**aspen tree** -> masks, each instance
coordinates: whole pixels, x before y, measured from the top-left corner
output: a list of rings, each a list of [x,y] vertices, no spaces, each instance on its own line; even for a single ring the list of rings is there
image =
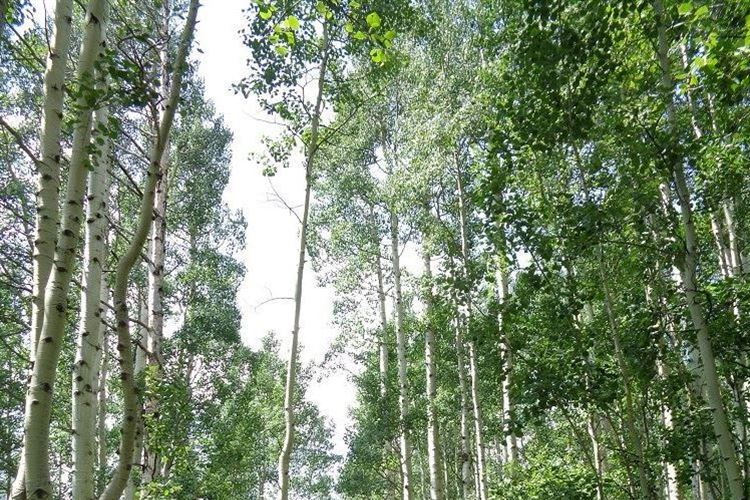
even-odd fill
[[[103,331],[102,314],[102,284],[107,253],[109,173],[110,140],[105,137],[93,162],[93,169],[89,174],[88,188],[83,278],[82,282],[81,315],[76,348],[76,360],[74,366],[72,418],[73,464],[74,469],[72,494],[74,499],[89,499],[94,498],[96,446],[96,422],[98,399],[99,368],[101,361]],[[95,141],[105,131],[109,117],[108,109],[104,107],[96,111],[96,127],[92,136]]]
[[[457,300],[454,324],[455,331],[454,346],[456,353],[457,367],[459,383],[460,403],[460,448],[459,453],[460,475],[459,487],[461,498],[467,498],[469,494],[469,489],[471,470],[471,456],[469,440],[469,416],[468,385],[466,380],[464,340],[463,335],[463,327]]]
[[[425,355],[428,426],[427,433],[427,449],[430,483],[430,499],[435,500],[443,500],[444,494],[443,475],[440,452],[440,438],[438,418],[436,405],[437,387],[437,378],[435,333],[430,316],[432,312],[433,304],[431,257],[427,249],[423,249],[425,300],[426,305],[425,320]]]
[[[322,54],[317,81],[316,98],[310,128],[310,138],[307,147],[305,163],[305,193],[301,223],[296,282],[294,298],[295,306],[290,350],[287,369],[284,404],[285,434],[279,459],[279,500],[286,500],[289,496],[289,488],[290,482],[289,465],[294,444],[295,422],[295,415],[294,411],[298,356],[298,343],[302,297],[302,288],[307,246],[307,236],[311,194],[313,179],[313,164],[319,145],[319,129],[323,103],[324,88],[329,54],[328,23],[324,20],[321,46],[320,50]]]
[[[503,433],[505,437],[504,442],[504,453],[506,464],[518,462],[518,451],[517,440],[512,428],[513,408],[510,390],[513,365],[512,352],[505,320],[507,304],[509,297],[507,258],[505,247],[504,224],[501,223],[499,228],[500,236],[500,252],[496,258],[495,285],[499,307],[498,316],[498,328],[501,340],[502,373],[501,388]]]
[[[107,413],[107,381],[109,362],[108,356],[110,352],[109,348],[110,340],[106,326],[102,329],[101,341],[100,364],[98,368],[97,393],[97,410],[96,433],[97,443],[96,478],[96,490],[101,491],[104,486],[105,479],[105,475],[107,468],[107,446],[106,442],[107,434],[107,425],[106,421]],[[105,307],[102,311],[101,321],[105,324],[107,320],[110,295],[110,290],[103,276],[101,287],[101,296],[102,302]]]
[[[697,334],[698,346],[702,363],[708,403],[711,408],[714,433],[718,443],[731,495],[734,500],[739,500],[745,497],[743,481],[738,465],[737,457],[720,387],[714,352],[703,308],[699,300],[699,292],[697,272],[697,260],[698,240],[693,218],[693,210],[691,204],[691,194],[687,183],[682,159],[677,150],[679,146],[671,143],[669,152],[671,156],[671,171],[675,185],[679,205],[685,245],[684,258],[682,269],[684,292],[692,322]],[[667,35],[667,17],[661,0],[655,0],[653,4],[657,19],[658,36],[657,45],[657,56],[661,74],[661,89],[667,102],[667,125],[673,138],[676,131],[676,127],[673,106],[673,85]]]
[[[485,461],[484,429],[483,423],[482,408],[479,391],[479,379],[476,343],[472,337],[468,339],[469,356],[469,369],[471,384],[471,392],[474,417],[474,429],[477,463],[477,482],[479,487],[477,492],[479,500],[487,500],[487,485]],[[458,204],[461,246],[461,252],[463,264],[463,275],[467,289],[465,293],[465,301],[467,312],[467,331],[469,331],[473,307],[470,286],[469,265],[470,261],[469,250],[469,241],[466,202],[462,173],[458,165],[458,158],[456,154],[456,163],[457,169],[456,176],[457,188],[459,200]]]
[[[387,332],[386,295],[384,285],[384,277],[383,268],[381,260],[380,237],[378,233],[377,228],[373,225],[371,230],[372,234],[372,239],[376,246],[377,251],[373,257],[375,263],[376,275],[377,279],[378,309],[380,323],[379,352],[379,360],[380,392],[381,398],[385,399],[387,392],[387,379],[388,357]],[[371,217],[374,217],[374,211],[371,210]]]
[[[148,327],[149,311],[147,300],[141,297],[139,300],[139,321],[137,341],[135,348],[135,353],[134,376],[137,380],[143,375],[147,362],[147,353],[145,347],[148,344],[150,335]],[[138,419],[138,424],[134,455],[133,461],[136,466],[142,469],[144,432],[143,418],[141,414]],[[136,474],[137,469],[134,468],[129,476],[123,497],[126,500],[133,500],[137,489]]]
[[[40,140],[40,157],[37,166],[37,204],[33,264],[31,321],[29,337],[29,357],[32,364],[35,359],[38,340],[42,329],[44,314],[44,297],[54,258],[59,216],[60,159],[61,155],[60,136],[62,127],[65,71],[68,59],[72,18],[72,0],[59,0],[55,3],[54,18],[54,31],[47,58],[47,64],[44,76],[44,96]],[[25,449],[22,448],[18,471],[9,495],[14,499],[26,498],[25,481]],[[1,24],[5,20],[6,3],[4,4]],[[0,24],[0,30],[4,27]]]
[[[153,219],[149,243],[149,267],[147,297],[148,313],[147,322],[150,332],[144,345],[148,354],[146,363],[159,373],[163,362],[162,351],[164,320],[163,300],[164,292],[164,275],[166,251],[168,182],[171,163],[171,143],[167,137],[159,163],[155,192]],[[160,38],[164,42],[159,54],[160,92],[162,103],[167,103],[169,98],[170,64],[169,44],[170,30],[171,0],[165,0],[162,4],[162,21],[160,25]],[[148,448],[146,438],[143,451],[144,463],[143,483],[146,484],[154,480],[159,474],[159,456]],[[153,399],[145,403],[145,414],[154,414],[159,400]],[[166,108],[161,105],[159,114],[164,115]]]
[[[405,312],[402,289],[401,278],[400,250],[399,237],[399,218],[394,207],[389,207],[390,213],[391,253],[393,272],[393,279],[395,294],[395,320],[399,393],[399,414],[400,454],[402,477],[402,500],[409,500],[413,499],[412,464],[412,445],[408,425],[410,406],[409,384],[407,373],[406,344],[404,320]]]
[[[53,43],[50,47],[44,79],[44,97],[42,123],[40,139],[40,161],[38,165],[38,183],[35,250],[34,257],[31,326],[29,349],[31,360],[35,359],[37,343],[40,335],[44,316],[44,298],[48,280],[53,266],[59,219],[59,202],[61,149],[60,140],[62,125],[66,66],[68,59],[72,18],[72,0],[58,0],[55,5]]]
[[[625,396],[625,413],[623,417],[627,434],[624,438],[627,447],[632,448],[635,455],[640,492],[639,493],[642,498],[651,498],[652,494],[646,470],[645,459],[641,434],[636,425],[635,410],[631,388],[631,378],[620,336],[619,327],[615,313],[613,301],[604,270],[603,253],[600,247],[599,252],[599,268],[604,298],[604,305],[616,358]]]
[[[100,53],[107,13],[107,2],[103,0],[91,0],[87,6],[84,37],[77,68],[76,79],[80,86],[79,95],[76,101],[77,119],[74,134],[60,234],[55,249],[55,262],[48,285],[45,289],[44,308],[44,319],[35,353],[35,360],[27,394],[24,427],[23,467],[25,471],[26,495],[31,498],[44,498],[53,496],[49,465],[49,433],[55,377],[68,314],[68,293],[76,257],[81,226],[84,216],[82,204],[86,189],[88,154],[91,131],[94,82],[94,63]]]
[[[112,476],[100,498],[104,500],[117,500],[122,495],[131,472],[136,442],[140,408],[138,389],[135,382],[133,352],[130,333],[127,292],[130,273],[139,257],[151,228],[156,185],[161,158],[167,145],[180,95],[182,80],[195,29],[199,0],[190,0],[186,21],[181,34],[169,89],[169,97],[164,106],[164,111],[160,119],[150,154],[148,169],[135,233],[126,251],[117,263],[113,295],[116,321],[118,360],[123,397],[123,412],[118,461]]]

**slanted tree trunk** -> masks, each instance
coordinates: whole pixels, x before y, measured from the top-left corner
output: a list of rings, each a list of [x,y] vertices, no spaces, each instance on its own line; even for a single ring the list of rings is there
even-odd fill
[[[630,372],[622,345],[617,318],[615,314],[613,302],[604,270],[603,255],[601,248],[599,248],[599,265],[600,279],[604,296],[604,304],[607,317],[616,360],[620,371],[620,376],[625,397],[625,408],[623,419],[625,430],[624,442],[626,443],[626,450],[631,451],[635,458],[638,477],[638,486],[640,490],[639,498],[653,498],[647,473],[641,433],[636,423],[635,409],[631,387],[631,379]]]
[[[89,173],[86,240],[84,251],[84,267],[82,283],[81,314],[76,350],[73,378],[72,417],[73,472],[72,495],[75,500],[89,500],[94,498],[96,447],[97,392],[103,332],[101,295],[102,291],[103,269],[106,261],[108,224],[107,210],[110,179],[109,170],[110,141],[105,139],[93,163],[94,170]],[[106,126],[109,114],[106,107],[96,111],[97,128],[94,132],[94,137],[102,132],[100,127]]]
[[[431,319],[433,304],[431,260],[429,252],[424,248],[423,255],[425,273],[424,277],[426,313],[425,328],[425,351],[426,385],[428,426],[427,435],[427,448],[430,483],[430,499],[435,500],[444,500],[443,474],[440,453],[440,447],[439,426],[436,403],[437,389],[437,383],[435,334]]]
[[[401,279],[399,232],[399,219],[393,207],[390,207],[390,214],[391,248],[396,307],[395,308],[395,323],[397,347],[398,378],[399,388],[399,422],[402,481],[402,500],[409,500],[413,499],[412,466],[412,446],[409,431],[410,398],[406,354],[406,341],[404,327],[405,312],[404,308]]]
[[[142,375],[147,363],[147,353],[145,347],[150,340],[150,336],[148,327],[149,311],[147,300],[140,297],[139,302],[140,307],[137,343],[135,347],[135,353],[134,376],[137,382]],[[143,430],[143,415],[138,417],[136,442],[133,457],[133,461],[136,466],[131,472],[129,476],[123,497],[124,500],[133,500],[138,486],[137,477],[137,468],[143,470],[142,457],[143,459],[143,441],[144,437]]]
[[[321,51],[322,55],[317,84],[317,94],[311,122],[310,135],[310,141],[307,146],[305,168],[305,193],[300,232],[300,242],[298,255],[297,276],[294,299],[295,305],[290,352],[288,361],[284,403],[285,435],[279,459],[279,500],[287,500],[289,496],[290,477],[289,466],[294,443],[295,425],[295,415],[294,411],[297,371],[298,343],[302,297],[303,277],[306,257],[308,224],[312,183],[313,164],[319,145],[319,125],[321,117],[324,89],[329,53],[328,26],[324,21]]]
[[[686,178],[678,144],[671,144],[666,152],[672,157],[670,166],[677,194],[685,243],[684,262],[681,270],[683,277],[683,287],[689,311],[697,336],[698,346],[702,363],[708,403],[712,411],[712,420],[714,432],[719,448],[732,500],[739,500],[745,497],[743,480],[738,464],[737,456],[723,401],[713,348],[703,308],[699,300],[699,292],[697,272],[697,260],[698,240],[693,218],[691,195]],[[667,37],[667,22],[666,13],[661,0],[654,0],[654,8],[657,16],[658,38],[657,54],[661,72],[661,83],[662,91],[667,102],[667,125],[672,138],[677,133],[672,99],[673,85]]]
[[[127,292],[130,273],[140,255],[151,228],[156,185],[161,158],[167,145],[180,94],[183,75],[185,71],[186,61],[194,34],[199,0],[190,0],[186,21],[180,40],[167,102],[160,120],[155,140],[150,153],[149,163],[138,220],[135,232],[129,246],[117,264],[114,291],[114,303],[118,342],[118,359],[123,396],[123,416],[118,461],[110,481],[101,496],[101,500],[118,500],[124,491],[131,471],[137,435],[137,427],[140,414],[140,405],[134,375],[133,349],[131,340],[127,299]]]
[[[55,248],[55,264],[48,285],[45,290],[44,317],[35,356],[35,360],[26,399],[26,411],[24,421],[24,455],[26,494],[32,498],[47,498],[53,495],[49,466],[49,440],[50,422],[57,366],[67,320],[68,293],[77,253],[81,227],[84,216],[82,202],[86,191],[88,148],[91,135],[92,111],[90,102],[81,96],[77,103],[78,112],[74,132],[60,237]],[[94,63],[100,52],[108,3],[104,0],[91,0],[87,6],[85,31],[76,76],[82,86],[93,88],[94,78]],[[51,175],[49,170],[41,176]],[[49,112],[60,112],[56,109]]]
[[[466,327],[469,334],[468,345],[472,403],[473,408],[475,441],[477,483],[478,483],[477,496],[479,500],[487,500],[487,491],[485,461],[485,453],[482,408],[479,393],[479,379],[476,343],[470,331],[470,326],[473,309],[470,281],[469,266],[470,261],[468,227],[466,204],[462,173],[459,168],[456,174],[459,203],[459,218],[461,238],[461,247],[463,266],[463,275],[466,287],[465,300],[467,315]],[[456,164],[458,168],[458,158]]]
[[[37,208],[33,262],[31,327],[29,337],[29,357],[32,363],[35,361],[37,344],[43,323],[45,291],[52,268],[57,237],[57,225],[59,217],[58,196],[60,180],[60,157],[61,153],[60,140],[63,112],[65,70],[69,51],[72,14],[72,0],[58,0],[55,5],[54,24],[54,32],[49,50],[44,78],[44,96],[40,140],[40,160],[37,164]],[[9,495],[15,500],[26,498],[25,481],[25,452],[22,448],[18,471]]]

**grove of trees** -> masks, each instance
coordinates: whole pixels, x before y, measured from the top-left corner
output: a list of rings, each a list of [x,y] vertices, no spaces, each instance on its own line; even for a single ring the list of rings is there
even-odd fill
[[[234,135],[207,95],[194,40],[202,14],[199,0],[0,0],[0,492],[12,499],[431,499],[566,499],[743,500],[750,494],[750,0],[247,0],[241,31],[243,78],[225,86],[259,105],[283,130],[268,134],[250,164],[271,178],[286,167],[304,179],[303,205],[290,208],[299,222],[295,285],[288,337],[269,332],[255,350],[241,340],[238,289],[244,277],[245,216],[225,204]],[[322,364],[302,363],[304,287],[311,274],[334,292],[331,322],[339,335]],[[336,454],[332,424],[308,397],[310,383],[332,370],[347,370],[356,389],[343,457]]]

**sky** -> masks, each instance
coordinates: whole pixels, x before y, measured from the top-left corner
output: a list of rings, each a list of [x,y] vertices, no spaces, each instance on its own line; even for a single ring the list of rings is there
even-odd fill
[[[231,208],[242,211],[248,223],[245,250],[241,258],[247,269],[238,297],[242,320],[242,340],[252,347],[259,347],[261,339],[270,331],[276,332],[282,342],[282,356],[287,357],[293,321],[293,297],[299,246],[299,222],[276,197],[260,166],[248,157],[251,152],[262,152],[261,137],[278,134],[281,128],[269,122],[272,118],[264,114],[255,100],[233,92],[230,87],[248,74],[247,61],[249,49],[243,45],[238,32],[246,21],[242,9],[248,4],[247,0],[223,0],[204,3],[199,12],[195,44],[204,52],[193,51],[200,63],[199,72],[205,82],[207,95],[233,132],[231,176],[224,198]],[[305,270],[300,331],[302,363],[321,362],[337,334],[330,322],[333,309],[333,296],[331,290],[319,286],[312,268],[308,265]],[[348,409],[355,401],[355,389],[345,372],[327,373],[324,379],[312,382],[307,396],[335,426],[334,440],[336,453],[345,454],[344,431],[349,425]],[[293,164],[289,169],[280,169],[272,180],[274,188],[290,207],[300,207],[304,194],[304,172],[302,164]]]

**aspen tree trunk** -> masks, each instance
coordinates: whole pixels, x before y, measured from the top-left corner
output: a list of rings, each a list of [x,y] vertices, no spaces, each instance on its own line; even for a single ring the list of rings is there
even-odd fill
[[[147,363],[160,373],[162,362],[162,351],[164,316],[163,307],[165,258],[166,252],[166,220],[168,189],[168,177],[171,160],[170,139],[166,138],[163,152],[160,158],[156,184],[153,220],[149,249],[148,302],[148,316],[147,321],[150,331],[145,344],[148,355]],[[171,0],[164,0],[163,5],[163,19],[160,36],[164,44],[160,54],[160,77],[161,83],[160,94],[163,102],[167,103],[169,96],[170,63],[169,50],[169,24],[171,8]],[[145,467],[143,473],[143,484],[148,484],[157,477],[160,466],[158,455],[145,447],[142,451],[145,458]],[[145,402],[144,413],[149,414],[156,414],[158,402],[155,398]],[[165,110],[162,106],[160,112],[163,117]]]
[[[739,410],[739,417],[735,422],[735,427],[739,438],[743,472],[746,478],[750,475],[750,464],[747,458],[748,439],[747,418],[750,413],[750,401],[747,394],[750,390],[750,379],[740,376],[738,384],[736,397]],[[728,262],[731,263],[730,269],[732,277],[739,280],[743,277],[745,271],[739,246],[734,213],[734,200],[729,198],[722,201],[722,210],[724,214],[728,237],[730,258]],[[736,324],[741,324],[742,317],[739,300],[736,294],[733,300],[733,312]],[[748,365],[747,356],[743,351],[739,360],[742,367],[747,369]]]
[[[289,496],[290,475],[289,466],[294,443],[295,425],[295,416],[294,412],[297,368],[298,348],[303,278],[306,256],[308,223],[311,193],[313,179],[312,175],[313,164],[318,147],[319,126],[322,109],[324,88],[329,52],[328,25],[324,21],[323,28],[321,51],[322,55],[317,83],[317,94],[311,122],[310,135],[310,141],[307,148],[305,167],[305,193],[300,233],[300,242],[298,256],[297,275],[294,299],[295,305],[292,334],[286,381],[284,403],[285,435],[279,459],[279,500],[287,500]]]
[[[97,473],[97,490],[101,491],[104,486],[107,467],[107,453],[106,440],[107,430],[106,426],[107,404],[107,389],[106,385],[107,381],[109,348],[108,334],[106,326],[102,333],[100,362],[98,386],[98,401],[97,408],[98,412],[97,421],[97,437],[98,457],[97,464],[98,468]],[[102,280],[102,302],[108,302],[109,298],[109,289],[105,280]],[[103,309],[103,322],[107,312]]]
[[[665,481],[663,495],[666,500],[680,500],[679,487],[676,469],[673,463],[666,460],[662,464]],[[667,403],[661,403],[661,423],[664,429],[670,432],[673,428],[672,412]],[[669,378],[669,367],[663,360],[657,360],[657,372],[660,378],[665,379]],[[660,340],[660,350],[664,352],[664,342]]]
[[[467,385],[464,358],[464,351],[463,328],[460,318],[460,312],[457,306],[456,311],[455,345],[459,383],[461,414],[460,423],[460,439],[461,443],[459,455],[460,469],[460,494],[461,498],[467,498],[469,493],[469,483],[471,474],[470,467],[470,461],[471,455],[469,443],[469,416],[468,389]]]
[[[623,440],[627,443],[626,448],[632,448],[635,456],[640,492],[640,498],[652,498],[653,494],[650,487],[645,464],[645,457],[641,435],[636,424],[634,403],[630,385],[631,381],[630,372],[622,346],[617,319],[615,315],[613,302],[605,274],[601,247],[599,253],[599,265],[600,277],[604,294],[604,304],[609,324],[612,341],[618,366],[620,371],[625,398],[625,413],[623,417],[626,435]]]
[[[123,416],[118,461],[110,481],[101,496],[101,500],[118,500],[125,489],[131,471],[137,432],[138,419],[140,415],[140,405],[134,375],[133,351],[131,344],[127,298],[127,290],[130,273],[140,255],[151,227],[157,177],[161,159],[167,144],[179,98],[186,61],[194,34],[199,1],[191,0],[184,28],[180,38],[169,94],[150,155],[149,164],[136,230],[126,251],[117,264],[114,291],[114,304],[117,328],[119,364],[123,396]]]
[[[690,315],[697,335],[698,345],[702,363],[708,403],[712,411],[714,433],[718,443],[732,500],[739,500],[745,497],[743,480],[738,465],[737,455],[724,406],[717,370],[716,363],[703,308],[698,299],[697,258],[698,241],[693,219],[691,203],[691,194],[686,180],[682,159],[675,149],[677,145],[673,145],[673,150],[668,152],[674,155],[671,167],[679,202],[682,224],[685,235],[685,249],[683,271],[683,287]],[[658,59],[662,74],[661,86],[667,103],[667,122],[672,138],[677,133],[672,99],[673,85],[667,38],[666,14],[661,0],[655,0],[654,4],[658,25]]]
[[[87,224],[84,254],[84,268],[82,281],[81,314],[76,350],[76,359],[74,364],[72,408],[73,474],[72,494],[74,500],[89,500],[94,498],[96,446],[97,389],[101,353],[103,324],[101,320],[102,308],[101,301],[103,270],[106,260],[108,224],[107,213],[109,185],[109,166],[110,142],[106,137],[94,162],[94,170],[89,173],[88,203],[86,220]],[[106,107],[96,111],[97,127],[106,126],[109,114]],[[93,138],[102,132],[98,127],[93,133]]]
[[[380,250],[380,237],[373,225],[372,234],[373,241],[377,244],[377,252],[375,256],[375,264],[378,286],[378,299],[380,326],[379,351],[379,383],[381,403],[385,404],[387,393],[387,377],[389,357],[388,347],[387,330],[386,295],[384,285],[384,278]],[[384,457],[388,457],[393,450],[392,443],[387,440],[383,444],[383,449]],[[395,482],[395,477],[390,468],[386,473],[390,481]],[[374,213],[371,214],[374,221]]]
[[[589,409],[587,421],[587,431],[591,440],[592,448],[592,459],[594,466],[597,482],[597,489],[596,496],[597,500],[604,500],[605,496],[604,491],[604,476],[606,469],[606,449],[601,442],[601,436],[604,419],[598,416],[595,409]],[[582,317],[583,321],[589,324],[594,321],[594,312],[591,302],[585,302]],[[588,355],[588,361],[591,366],[594,362],[594,350],[591,348]],[[591,387],[587,376],[586,385],[587,391]]]
[[[731,199],[727,199],[722,202],[722,209],[724,214],[729,242],[732,275],[735,277],[741,276],[743,272],[742,258],[739,248],[738,238],[736,232],[736,228],[734,212],[734,201]]]
[[[711,227],[717,249],[719,264],[723,278],[740,277],[743,272],[743,266],[735,229],[733,209],[734,205],[733,200],[729,198],[721,201],[720,208],[727,231],[728,245],[725,240],[722,222],[716,211],[712,211],[710,215]],[[749,475],[747,455],[748,436],[746,422],[747,416],[750,412],[750,403],[745,396],[748,391],[748,379],[739,380],[734,394],[739,411],[739,417],[734,421],[735,433],[739,438],[740,452],[745,478]],[[697,140],[703,138],[703,132],[699,122],[697,109],[691,92],[687,91],[687,95],[690,108],[694,134]],[[689,71],[690,65],[685,44],[681,44],[680,49],[684,71]],[[739,325],[741,319],[741,313],[736,295],[733,299],[733,312],[735,320]],[[715,119],[711,116],[710,122],[713,133],[719,135]],[[713,96],[709,92],[707,96],[708,106],[713,112]],[[742,354],[739,361],[742,366],[746,368],[748,364],[747,357]]]
[[[711,225],[714,241],[717,247],[717,251],[719,262],[719,266],[723,277],[729,277],[731,274],[731,257],[728,247],[724,241],[723,232],[720,220],[715,212],[712,212],[710,216]]]
[[[143,346],[148,344],[150,337],[148,328],[149,310],[147,300],[143,299],[139,299],[140,308],[138,333],[137,340],[138,342],[135,348],[134,376],[137,381],[145,369],[147,362],[147,353]],[[135,449],[133,456],[133,461],[135,466],[142,469],[144,429],[143,417],[141,414],[138,419]],[[136,480],[137,478],[136,469],[132,469],[123,495],[123,500],[134,500],[137,487]]]
[[[387,375],[388,363],[387,332],[387,322],[385,300],[385,296],[383,284],[383,276],[382,267],[378,261],[377,271],[380,319],[381,325],[381,333],[379,341],[379,363],[380,391],[381,397],[385,398],[387,391]]]
[[[465,299],[467,310],[467,332],[471,335],[468,341],[469,355],[469,364],[474,422],[475,443],[476,449],[478,486],[477,495],[480,500],[485,500],[487,496],[485,461],[485,449],[483,435],[483,422],[481,402],[479,396],[479,377],[476,344],[470,333],[470,323],[472,315],[472,303],[471,290],[467,289]],[[464,279],[468,288],[470,279],[468,270],[470,258],[469,253],[467,218],[464,189],[460,169],[456,175],[459,198],[459,216]],[[456,162],[458,168],[458,160]]]
[[[24,450],[26,495],[32,498],[43,498],[52,497],[52,487],[49,469],[49,432],[56,371],[67,319],[68,293],[79,242],[81,225],[84,217],[82,202],[86,191],[88,147],[91,134],[92,111],[88,102],[82,96],[77,103],[78,114],[74,133],[60,237],[55,248],[55,265],[45,292],[44,319],[36,351],[36,355],[26,400],[26,411],[24,421]],[[91,0],[87,6],[85,33],[76,76],[81,85],[92,86],[94,79],[94,63],[100,51],[107,11],[107,3],[103,0]]]
[[[502,255],[498,260],[496,275],[496,286],[499,305],[498,322],[501,339],[502,373],[501,389],[502,401],[502,418],[503,432],[505,436],[505,453],[506,463],[514,463],[518,461],[518,450],[516,437],[512,431],[512,400],[510,394],[511,378],[513,361],[512,352],[505,329],[504,313],[505,303],[509,294],[508,287],[508,278],[505,263],[506,256]]]
[[[425,248],[423,255],[425,274],[425,301],[426,305],[425,346],[426,382],[428,426],[427,439],[427,448],[430,482],[430,499],[435,500],[444,500],[444,494],[443,477],[440,450],[439,425],[436,404],[437,384],[435,334],[430,316],[432,312],[433,303],[432,284],[431,259],[429,252]]]
[[[60,164],[61,154],[60,138],[62,125],[65,77],[65,73],[70,43],[72,16],[72,0],[57,0],[55,7],[55,15],[53,43],[49,50],[44,79],[44,97],[42,123],[40,141],[40,161],[37,165],[38,173],[36,231],[33,276],[33,287],[30,344],[29,348],[30,360],[34,361],[44,316],[44,296],[54,259],[59,213]]]
[[[656,325],[657,331],[665,333],[658,338],[658,355],[656,360],[657,374],[659,378],[666,381],[670,375],[670,368],[666,361],[667,347],[665,340],[670,338],[668,331],[668,325],[671,320],[665,306],[664,291],[660,290],[659,298],[655,299],[652,285],[646,285],[646,303],[660,316]],[[665,459],[662,462],[662,470],[664,477],[662,495],[665,500],[681,500],[675,464]],[[662,428],[670,433],[674,428],[671,409],[668,401],[661,401],[660,406],[660,417]],[[657,261],[654,274],[658,281],[663,265]]]
[[[689,405],[700,405],[699,400],[705,400],[705,384],[702,366],[698,359],[699,355],[693,345],[682,338],[678,332],[686,329],[683,324],[679,330],[674,319],[669,311],[666,299],[662,297],[661,302],[662,314],[666,322],[666,328],[671,338],[675,339],[676,344],[683,346],[686,352],[684,359],[684,367],[692,378],[686,387]],[[696,499],[705,500],[713,500],[712,488],[705,473],[706,463],[705,442],[701,439],[699,446],[701,453],[699,458],[692,460],[691,466],[693,473],[691,480],[693,486]],[[669,188],[663,185],[662,190],[665,200],[669,199]],[[682,282],[680,278],[674,280],[679,288],[683,287]]]
[[[47,59],[47,64],[44,77],[44,96],[40,140],[40,160],[37,164],[37,206],[33,263],[31,327],[29,337],[29,357],[32,363],[35,361],[37,344],[43,323],[45,291],[52,267],[57,237],[57,225],[59,217],[58,198],[60,179],[60,157],[61,153],[60,140],[63,112],[65,70],[69,51],[72,16],[72,0],[58,0],[55,5],[54,24],[54,32]],[[22,448],[17,475],[10,491],[11,498],[18,500],[26,497],[25,480],[25,450]]]
[[[380,396],[384,401],[387,393],[387,373],[388,363],[387,330],[386,297],[384,286],[384,279],[381,261],[380,246],[380,238],[376,228],[372,226],[372,238],[377,248],[377,254],[374,256],[378,287],[378,309],[381,328],[379,342],[379,370]],[[374,221],[374,213],[371,212],[371,216]]]
[[[604,474],[604,463],[602,451],[599,438],[599,431],[594,415],[589,415],[587,422],[587,429],[592,445],[592,457],[596,474],[597,483],[596,488],[596,500],[604,500],[603,478]]]
[[[151,243],[149,251],[149,257],[151,262],[148,287],[148,301],[150,334],[148,338],[148,351],[151,358],[149,364],[158,364],[161,359],[161,347],[163,335],[163,289],[165,254],[167,194],[168,190],[168,171],[171,163],[170,142],[169,138],[165,138],[163,153],[159,159],[159,168],[156,185],[154,211],[154,218],[151,234]],[[166,103],[169,97],[169,65],[168,44],[166,44],[160,55],[161,65],[161,98]],[[170,1],[164,1],[164,7],[163,40],[168,40],[169,30]],[[167,111],[163,108],[161,112],[162,116]]]
[[[399,417],[402,482],[402,500],[411,500],[413,496],[412,471],[412,445],[409,435],[408,422],[410,410],[410,403],[406,353],[406,343],[404,327],[404,318],[405,314],[402,294],[401,279],[399,236],[399,217],[391,206],[390,215],[393,276],[394,282],[396,307],[395,314],[399,392]]]

